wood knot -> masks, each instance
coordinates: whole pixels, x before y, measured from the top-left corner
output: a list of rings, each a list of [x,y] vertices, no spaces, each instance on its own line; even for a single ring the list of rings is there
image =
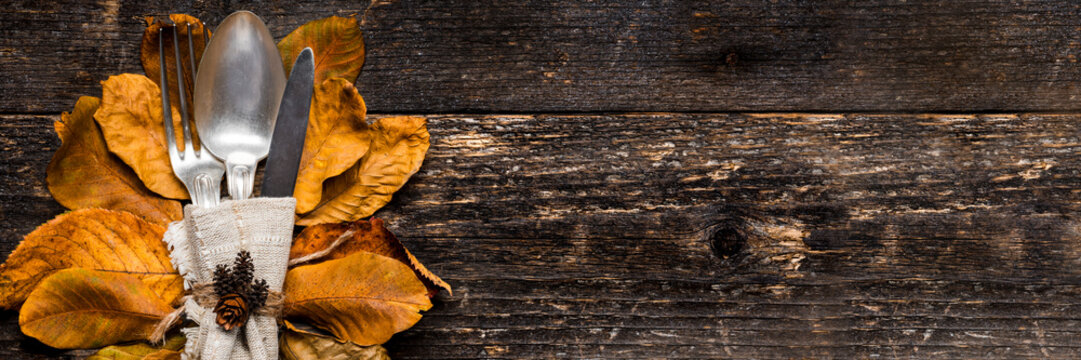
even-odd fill
[[[724,226],[714,231],[709,238],[709,243],[713,254],[719,258],[725,260],[738,255],[745,246],[747,240],[746,236],[739,231],[736,227],[730,226]]]
[[[779,279],[801,278],[805,273],[799,269],[809,250],[804,240],[809,234],[801,222],[794,218],[745,215],[731,216],[703,234],[702,240],[707,241],[711,252],[720,261],[718,270],[722,273],[741,272],[775,276]]]
[[[731,67],[735,66],[738,62],[739,61],[739,57],[737,53],[733,52],[729,53],[725,57],[724,62],[726,66]]]

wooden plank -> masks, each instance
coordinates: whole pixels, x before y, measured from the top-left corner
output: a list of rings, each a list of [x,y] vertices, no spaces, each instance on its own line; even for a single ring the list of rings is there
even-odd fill
[[[653,111],[858,111],[927,112],[1049,111],[1080,110],[1081,68],[1076,63],[1081,47],[1081,4],[1064,1],[981,0],[926,2],[888,0],[811,2],[798,0],[762,1],[520,1],[410,0],[369,2],[311,0],[268,3],[260,1],[228,1],[147,2],[126,0],[18,1],[0,8],[0,94],[0,113],[56,113],[70,109],[79,95],[100,95],[99,82],[111,74],[142,71],[137,56],[144,15],[186,11],[214,23],[234,9],[253,9],[266,18],[276,37],[307,21],[331,15],[362,15],[369,56],[358,85],[373,112],[441,113],[445,112],[490,113]]]
[[[455,296],[442,295],[418,325],[387,344],[395,359],[470,358],[859,358],[882,357],[974,358],[1075,358],[1081,356],[1081,204],[1081,114],[926,115],[834,114],[711,114],[643,113],[594,115],[431,115],[432,146],[421,170],[377,216],[384,219],[421,260],[455,287]],[[60,211],[44,191],[44,168],[57,145],[49,125],[56,116],[0,115],[0,168],[7,169],[0,193],[0,253],[8,254],[22,235]],[[0,355],[17,358],[57,357],[17,334],[14,314],[7,313],[0,331]]]

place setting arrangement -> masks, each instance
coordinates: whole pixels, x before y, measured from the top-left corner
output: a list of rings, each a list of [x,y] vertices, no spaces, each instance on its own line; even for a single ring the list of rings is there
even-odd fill
[[[374,214],[419,170],[430,143],[426,119],[409,115],[368,120],[363,99],[353,84],[364,62],[364,43],[355,17],[330,17],[306,23],[275,43],[261,17],[242,10],[228,16],[212,31],[197,18],[181,14],[148,18],[139,53],[145,74],[117,74],[102,82],[102,98],[84,96],[53,125],[61,142],[47,168],[47,185],[55,200],[69,210],[28,233],[0,269],[0,307],[18,311],[20,331],[46,345],[60,349],[92,349],[91,359],[388,359],[381,344],[417,323],[435,295],[452,287],[422,265]]]

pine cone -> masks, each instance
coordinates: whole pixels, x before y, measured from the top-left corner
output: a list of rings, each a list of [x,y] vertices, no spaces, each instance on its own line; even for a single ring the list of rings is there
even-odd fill
[[[248,296],[250,302],[252,307],[257,308],[264,306],[268,295],[268,284],[264,279],[260,279],[253,282],[250,289]]]
[[[221,297],[217,305],[215,306],[214,311],[217,315],[216,319],[216,323],[221,326],[226,331],[243,326],[247,321],[249,314],[248,304],[243,296],[233,293]]]
[[[249,316],[249,307],[256,308],[264,306],[268,293],[268,285],[265,280],[261,279],[253,281],[254,265],[250,254],[246,251],[240,251],[237,256],[232,267],[222,264],[217,266],[214,273],[214,289],[220,300],[213,310],[217,315],[216,322],[227,331],[237,327],[244,326]]]

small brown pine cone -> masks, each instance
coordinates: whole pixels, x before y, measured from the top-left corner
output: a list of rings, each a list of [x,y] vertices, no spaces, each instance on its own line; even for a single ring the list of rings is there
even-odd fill
[[[227,331],[244,325],[248,319],[249,313],[248,305],[245,299],[238,294],[232,293],[221,297],[213,311],[217,314],[216,323],[221,326]]]

